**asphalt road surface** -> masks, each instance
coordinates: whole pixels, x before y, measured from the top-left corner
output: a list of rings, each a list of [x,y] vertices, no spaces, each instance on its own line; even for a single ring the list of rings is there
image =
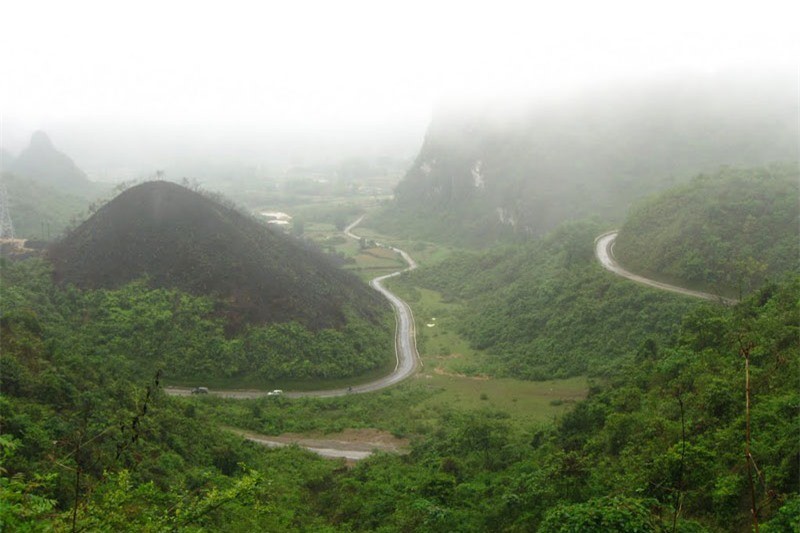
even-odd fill
[[[719,295],[698,291],[688,289],[654,280],[635,274],[625,269],[618,264],[613,255],[613,247],[619,231],[615,230],[598,236],[595,241],[595,254],[598,260],[604,268],[618,275],[639,283],[664,290],[698,298],[715,301],[726,304],[733,305],[739,301],[723,297]]]

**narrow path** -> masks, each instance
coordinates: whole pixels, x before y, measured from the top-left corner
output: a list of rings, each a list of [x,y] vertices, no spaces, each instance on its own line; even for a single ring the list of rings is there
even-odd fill
[[[613,247],[618,234],[617,229],[603,234],[599,236],[595,239],[595,255],[603,267],[616,274],[641,284],[672,292],[703,299],[715,301],[729,305],[738,304],[738,300],[723,297],[719,295],[698,291],[688,289],[654,280],[635,274],[621,267],[614,257],[613,252]]]
[[[408,304],[384,287],[382,282],[388,279],[417,268],[417,263],[405,251],[392,247],[392,251],[398,252],[407,264],[408,268],[389,274],[379,276],[370,281],[370,286],[388,299],[395,311],[396,323],[395,345],[396,363],[394,371],[388,375],[371,382],[346,388],[284,393],[283,395],[290,398],[311,397],[332,397],[376,391],[388,387],[413,375],[421,364],[416,345],[416,337],[413,314]],[[209,394],[227,398],[242,399],[252,399],[267,396],[269,391],[257,390],[209,390]],[[176,396],[187,396],[191,394],[191,387],[164,387],[165,394]],[[358,241],[361,237],[351,232],[363,221],[363,215],[343,230],[345,235]]]

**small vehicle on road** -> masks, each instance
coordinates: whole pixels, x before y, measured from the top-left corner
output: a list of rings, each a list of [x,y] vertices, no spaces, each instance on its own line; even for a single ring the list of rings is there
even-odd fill
[[[210,390],[206,387],[196,387],[191,390],[191,394],[208,394]]]
[[[279,396],[283,394],[283,390],[277,389],[267,393],[267,396]]]

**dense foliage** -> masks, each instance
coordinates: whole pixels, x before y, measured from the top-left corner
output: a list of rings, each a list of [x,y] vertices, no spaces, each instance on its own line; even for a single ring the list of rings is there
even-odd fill
[[[115,288],[146,275],[151,286],[180,289],[198,295],[212,295],[225,302],[218,310],[226,315],[232,330],[245,324],[297,321],[312,329],[344,326],[347,312],[376,322],[388,307],[383,299],[355,276],[338,268],[324,255],[277,231],[273,231],[232,207],[177,184],[153,180],[128,189],[102,207],[91,217],[49,250],[56,278],[61,283],[72,283],[83,288]]]
[[[779,161],[797,161],[798,138],[796,80],[762,77],[755,81],[723,76],[715,79],[683,79],[679,82],[645,84],[606,91],[599,89],[559,101],[544,100],[525,106],[518,103],[469,110],[442,110],[434,117],[416,161],[396,188],[394,204],[371,222],[385,233],[469,245],[486,245],[508,233],[543,235],[565,221],[597,216],[619,221],[632,201],[724,164],[750,166]]]
[[[744,457],[745,413],[743,352],[749,354],[752,404],[752,454],[760,473],[752,482],[764,531],[786,532],[797,526],[800,450],[797,441],[800,357],[798,341],[800,277],[781,284],[769,285],[735,309],[704,303],[687,314],[674,341],[639,353],[634,364],[622,365],[617,375],[554,427],[518,428],[499,412],[442,413],[442,423],[417,439],[409,456],[376,455],[349,470],[296,449],[263,450],[222,432],[199,414],[202,406],[217,399],[165,399],[152,379],[130,372],[116,361],[86,361],[84,353],[58,351],[50,322],[59,320],[44,290],[34,309],[3,311],[4,384],[8,367],[26,378],[5,389],[1,404],[3,469],[0,479],[0,517],[5,529],[27,531],[70,528],[74,516],[77,529],[147,531],[187,530],[340,531],[653,531],[711,532],[750,531],[750,484]],[[364,409],[364,398],[303,400],[284,412],[288,399],[269,406],[265,400],[251,403],[253,417],[325,418],[331,407]],[[414,394],[380,394],[381,401],[413,402]]]
[[[713,175],[699,175],[688,184],[661,194],[637,205],[630,213],[621,229],[614,247],[615,254],[622,264],[635,271],[653,273],[690,283],[749,292],[769,278],[777,279],[783,274],[797,270],[800,251],[798,232],[800,225],[800,175],[797,164],[744,170],[726,168]]]
[[[408,457],[378,456],[332,479],[322,513],[342,530],[431,531],[654,531],[713,532],[750,531],[750,486],[744,454],[745,430],[745,382],[743,348],[750,356],[752,416],[752,455],[761,475],[754,478],[759,520],[772,522],[763,530],[789,532],[800,518],[796,494],[800,484],[800,446],[796,438],[800,397],[796,385],[800,372],[800,307],[800,277],[778,285],[771,285],[735,309],[707,303],[695,307],[681,321],[674,341],[642,351],[554,427],[515,428],[502,412],[440,413],[440,422],[423,433]],[[250,407],[253,423],[264,431],[297,431],[328,423],[330,412],[340,416],[349,406],[355,421],[371,416],[367,399],[344,398],[315,402],[290,402],[276,409],[263,400]],[[379,423],[403,423],[402,407],[416,400],[410,389],[380,394]],[[243,418],[249,409],[235,405]],[[400,415],[387,414],[394,404]]]
[[[248,531],[292,531],[300,527],[324,531],[325,521],[301,509],[314,503],[318,490],[339,466],[291,448],[266,453],[256,446],[193,417],[192,409],[182,407],[165,398],[153,380],[131,381],[109,366],[104,366],[93,376],[81,376],[79,366],[52,362],[45,349],[36,353],[26,352],[26,365],[45,365],[38,387],[8,393],[0,399],[2,469],[0,473],[0,527],[5,531]],[[14,337],[36,337],[35,333],[21,329],[5,334]],[[58,372],[58,380],[47,376]]]
[[[225,335],[225,319],[213,313],[214,303],[212,298],[193,296],[175,289],[149,289],[144,282],[134,282],[115,290],[80,290],[70,287],[65,289],[52,284],[47,264],[36,259],[4,266],[2,293],[3,311],[8,320],[19,316],[32,321],[42,330],[52,356],[88,366],[87,373],[98,366],[111,365],[128,370],[138,376],[149,375],[159,369],[171,380],[205,380],[217,378],[235,378],[266,382],[283,378],[303,379],[354,376],[380,366],[393,357],[392,329],[387,320],[376,324],[354,315],[339,329],[327,328],[313,332],[298,322],[289,322],[247,327],[233,336]],[[20,386],[29,377],[11,361],[4,368],[4,389]]]
[[[588,372],[595,374],[608,372],[647,343],[663,344],[675,333],[680,316],[697,303],[693,300],[656,290],[643,288],[604,271],[593,258],[593,239],[602,229],[591,223],[578,223],[565,226],[547,238],[512,247],[499,247],[480,253],[460,253],[431,268],[422,269],[411,275],[411,281],[442,292],[448,297],[465,302],[459,318],[461,334],[476,348],[486,351],[489,355],[478,370],[496,375],[530,379],[568,376]]]
[[[313,329],[298,322],[244,325],[232,333],[213,299],[136,280],[112,288],[83,290],[53,283],[48,264],[38,260],[3,264],[0,291],[0,529],[12,531],[473,531],[745,533],[752,528],[751,506],[765,533],[796,531],[800,524],[800,390],[800,275],[766,283],[743,302],[731,308],[649,289],[604,272],[592,257],[593,238],[602,230],[592,223],[568,224],[545,239],[479,253],[459,253],[438,266],[417,270],[401,281],[433,288],[465,304],[459,319],[461,334],[488,354],[478,371],[529,378],[591,372],[605,377],[561,420],[537,426],[515,425],[507,413],[424,404],[436,392],[413,380],[378,393],[326,399],[273,397],[237,402],[214,397],[169,398],[160,390],[163,379],[333,377],[377,367],[392,350],[391,326],[380,313],[374,322],[345,309],[345,326]],[[351,468],[295,448],[267,450],[224,430],[227,425],[267,433],[370,427],[413,438],[408,455],[376,454]]]

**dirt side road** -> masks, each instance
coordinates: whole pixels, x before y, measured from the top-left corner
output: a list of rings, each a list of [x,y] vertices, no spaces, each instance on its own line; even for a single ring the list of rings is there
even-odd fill
[[[295,444],[321,456],[329,458],[344,458],[349,461],[356,461],[366,458],[376,451],[401,454],[408,452],[409,444],[408,439],[400,439],[386,432],[373,429],[348,429],[339,433],[327,434],[311,434],[307,435],[288,433],[277,436],[268,436],[233,428],[224,428],[229,431],[241,436],[246,439],[270,447],[280,447]]]

